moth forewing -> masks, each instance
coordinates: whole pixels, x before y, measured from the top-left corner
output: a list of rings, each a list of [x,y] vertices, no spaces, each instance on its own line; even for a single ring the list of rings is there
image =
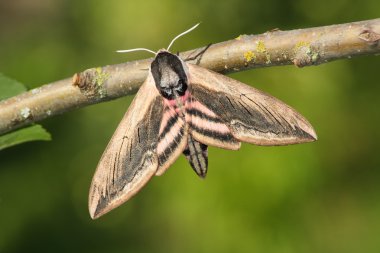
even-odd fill
[[[233,79],[198,66],[187,63],[189,71],[189,82],[190,82],[193,96],[215,113],[228,124],[233,136],[238,140],[258,145],[283,145],[314,141],[317,139],[316,133],[309,122],[296,111],[281,101],[263,92]]]
[[[89,198],[89,210],[92,218],[96,218],[104,214],[120,205],[126,201],[139,191],[156,172],[158,165],[158,161],[156,150],[158,132],[162,114],[162,98],[155,87],[152,76],[149,74],[148,78],[141,87],[130,106],[111,139],[101,158],[91,184]]]

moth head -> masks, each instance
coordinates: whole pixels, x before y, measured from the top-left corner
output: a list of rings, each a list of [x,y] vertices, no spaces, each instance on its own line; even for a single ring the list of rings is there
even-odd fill
[[[183,96],[187,90],[188,82],[186,73],[184,65],[181,59],[177,56],[165,50],[161,50],[156,56],[151,65],[151,73],[153,77],[155,84],[161,95],[168,99],[173,99],[178,96]]]

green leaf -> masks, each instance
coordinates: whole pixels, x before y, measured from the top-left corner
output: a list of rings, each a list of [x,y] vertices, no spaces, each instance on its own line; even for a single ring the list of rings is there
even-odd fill
[[[0,150],[12,146],[22,143],[32,141],[38,140],[42,140],[46,141],[51,140],[51,136],[42,126],[38,125],[34,125],[21,129],[17,130],[13,132],[0,136]],[[0,73],[0,100],[2,100],[19,94],[27,90],[24,85],[17,81],[7,77]]]
[[[14,96],[23,92],[27,90],[25,86],[17,81],[7,77],[0,73],[0,100]]]
[[[10,133],[2,136],[0,136],[0,150],[12,146],[22,143],[31,141],[40,140],[47,141],[51,140],[51,136],[42,126],[38,125],[32,125],[34,126],[27,127]]]

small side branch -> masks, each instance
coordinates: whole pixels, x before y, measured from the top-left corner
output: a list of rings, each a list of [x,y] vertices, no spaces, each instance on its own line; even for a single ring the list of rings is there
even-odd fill
[[[221,73],[227,73],[241,71],[254,68],[284,65],[293,65],[300,67],[320,64],[339,59],[343,59],[361,55],[380,54],[380,18],[366,21],[312,28],[287,31],[273,30],[260,35],[242,35],[232,40],[212,45],[198,58],[190,62]],[[6,100],[0,102],[0,134],[8,132],[31,123],[39,121],[51,116],[96,103],[135,93],[148,74],[149,65],[152,59],[146,59],[121,64],[89,69],[77,74],[73,77],[42,86]],[[179,54],[183,59],[190,58],[206,48],[204,47]]]

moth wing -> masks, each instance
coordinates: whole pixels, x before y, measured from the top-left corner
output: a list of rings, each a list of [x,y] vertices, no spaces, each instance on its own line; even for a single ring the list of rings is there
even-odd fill
[[[116,130],[101,158],[92,181],[89,196],[89,209],[92,219],[97,218],[115,208],[125,202],[140,190],[156,172],[158,165],[158,160],[156,152],[157,141],[159,128],[162,115],[162,98],[155,87],[151,73],[139,90],[129,108]]]
[[[195,65],[187,64],[192,95],[204,105],[220,117],[228,126],[232,134],[237,140],[259,145],[283,145],[315,141],[317,138],[316,134],[310,123],[302,116],[292,108],[281,101],[265,93],[238,81],[217,73]]]

